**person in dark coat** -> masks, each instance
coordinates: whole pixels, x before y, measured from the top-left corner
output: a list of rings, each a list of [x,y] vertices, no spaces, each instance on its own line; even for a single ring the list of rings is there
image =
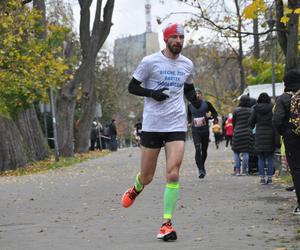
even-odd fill
[[[94,121],[92,124],[92,128],[90,134],[90,150],[93,151],[95,150],[95,145],[97,138],[97,127],[96,129],[97,123]]]
[[[113,118],[109,126],[109,131],[111,140],[110,143],[110,150],[113,151],[117,151],[117,130],[115,118],[114,120]]]
[[[294,185],[298,203],[296,207],[293,212],[296,215],[300,215],[300,136],[295,133],[292,129],[290,121],[289,122],[290,114],[291,98],[292,94],[300,90],[300,71],[297,69],[292,69],[285,74],[284,81],[284,85],[285,87],[284,92],[276,101],[273,117],[273,124],[278,132],[283,136],[284,143],[286,151],[286,156],[288,164],[290,168],[291,173]]]
[[[252,111],[250,107],[250,99],[248,95],[243,95],[240,99],[238,107],[233,111],[233,117],[232,121],[234,129],[232,143],[232,149],[234,152],[234,165],[235,175],[238,176],[240,175],[240,171],[241,163],[240,156],[242,153],[242,164],[243,170],[242,175],[248,175],[248,170],[249,154],[252,150],[253,138],[251,129],[248,125],[248,121]]]
[[[258,159],[258,164],[260,179],[260,184],[272,184],[273,166],[273,159],[275,148],[275,133],[274,128],[272,124],[272,110],[273,106],[271,103],[271,99],[267,93],[263,92],[258,96],[257,104],[253,107],[253,111],[249,119],[249,125],[252,129],[256,126],[255,141],[255,151],[257,155]],[[265,166],[267,162],[267,181],[265,178]]]

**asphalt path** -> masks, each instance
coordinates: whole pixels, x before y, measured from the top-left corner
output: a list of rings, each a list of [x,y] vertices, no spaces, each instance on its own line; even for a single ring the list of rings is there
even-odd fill
[[[184,160],[182,165],[180,181],[181,185],[180,196],[174,216],[173,224],[179,239],[175,242],[165,242],[155,239],[161,224],[163,194],[165,183],[165,160],[163,148],[159,159],[156,174],[152,183],[145,188],[132,207],[126,209],[121,207],[120,200],[124,191],[133,184],[134,178],[139,169],[140,149],[136,147],[123,149],[110,153],[106,156],[69,167],[38,174],[16,177],[0,177],[0,250],[81,250],[114,249],[118,250],[149,249],[181,249],[242,250],[253,249],[260,250],[289,249],[300,249],[300,217],[293,216],[291,212],[296,202],[294,193],[285,191],[283,186],[276,181],[273,185],[260,186],[258,176],[233,176],[233,152],[222,144],[217,151],[214,144],[210,144],[206,166],[208,175],[202,181],[198,178],[194,160],[194,149],[191,142],[187,142]]]

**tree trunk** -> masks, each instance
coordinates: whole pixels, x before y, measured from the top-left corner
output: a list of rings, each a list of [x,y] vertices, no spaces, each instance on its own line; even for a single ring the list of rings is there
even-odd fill
[[[238,27],[237,25],[238,33],[238,41],[239,45],[238,56],[238,63],[240,71],[240,94],[243,93],[246,84],[245,83],[245,73],[243,65],[243,57],[244,59],[243,52],[243,44],[241,31],[242,29],[242,17],[241,17],[239,4],[237,0],[235,0],[236,11],[238,20]]]
[[[114,6],[114,0],[108,0],[104,8],[103,17],[101,19],[102,5],[102,0],[97,0],[95,15],[92,31],[90,34],[90,6],[92,2],[91,0],[87,1],[79,0],[81,9],[80,32],[80,39],[82,52],[83,62],[86,66],[86,70],[81,72],[82,86],[80,119],[76,122],[75,145],[75,152],[87,152],[89,148],[89,142],[91,126],[95,113],[96,98],[95,87],[95,67],[97,54],[104,43],[110,32],[112,15]]]
[[[58,145],[59,155],[65,157],[72,157],[74,154],[74,117],[76,102],[76,96],[70,94],[71,90],[66,89],[65,92],[67,91],[70,93],[67,95],[63,94],[60,90],[56,99],[57,132]]]
[[[44,136],[34,107],[19,112],[15,120],[17,126],[24,139],[24,143],[26,147],[27,154],[30,161],[35,161],[44,159],[49,156],[49,149],[46,140]]]
[[[259,59],[260,57],[260,53],[259,40],[259,36],[258,34],[257,36],[258,30],[258,18],[254,18],[256,19],[253,19],[253,33],[256,34],[256,35],[254,35],[254,47],[253,52],[254,58]]]
[[[76,70],[74,78],[71,82],[65,83],[57,97],[57,126],[58,140],[60,155],[65,156],[72,156],[74,152],[73,146],[74,144],[74,118],[77,93],[77,89],[81,83],[82,87],[81,114],[79,119],[76,123],[75,144],[76,152],[86,152],[88,148],[92,120],[95,113],[95,59],[99,51],[109,34],[112,25],[111,21],[114,4],[114,0],[108,0],[105,6],[103,16],[103,20],[101,20],[102,0],[97,0],[95,16],[92,32],[90,32],[90,7],[93,0],[78,0],[81,9],[80,16],[80,39],[82,54],[82,62],[79,68]]]
[[[24,110],[20,111],[17,116],[15,121],[23,137],[29,159],[33,161],[45,159],[49,156],[49,150],[48,146],[47,141],[44,136],[37,116],[35,108],[32,106],[31,108]],[[46,13],[45,0],[33,0],[33,8],[39,10],[42,16],[41,21],[37,25],[38,31],[36,34],[37,37],[42,40],[46,39]]]
[[[288,29],[287,38],[287,42],[286,61],[286,71],[295,68],[299,66],[298,51],[298,29],[299,15],[297,14],[290,14],[289,16],[290,18],[287,25],[287,31]],[[294,4],[290,3],[289,7],[293,9],[297,7],[297,2],[299,1],[288,1],[293,3]]]
[[[0,116],[0,136],[1,140],[0,147],[0,171],[14,170],[18,167],[22,167],[28,162],[28,158],[25,151],[24,146],[24,140],[15,123],[10,119]]]
[[[80,82],[82,82],[82,76],[86,69],[84,61],[79,67],[76,72],[73,80],[63,85],[56,98],[57,124],[57,130],[58,144],[59,154],[64,157],[72,157],[74,154],[74,119],[76,103],[77,89]]]
[[[76,125],[75,143],[76,141],[75,147],[75,151],[80,153],[89,151],[89,144],[91,125],[93,120],[95,116],[96,103],[95,80],[96,79],[95,74],[95,62],[93,62],[88,64],[86,73],[83,77],[82,93],[81,104],[81,113],[80,118]]]
[[[284,23],[281,22],[281,19],[284,13],[284,5],[282,0],[277,0],[275,1],[276,11],[276,28],[278,29],[277,32],[278,41],[282,51],[286,57],[287,49],[287,31],[285,26]]]

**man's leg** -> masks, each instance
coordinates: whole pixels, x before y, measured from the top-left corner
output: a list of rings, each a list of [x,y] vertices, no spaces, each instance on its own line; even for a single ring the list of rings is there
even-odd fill
[[[149,184],[152,180],[155,172],[157,161],[158,156],[160,151],[160,148],[154,149],[143,147],[141,147],[142,154],[141,157],[141,167],[140,171],[135,178],[135,182],[134,186],[128,189],[124,194],[122,198],[122,203],[123,207],[128,207],[132,205],[136,197],[143,189],[145,185]]]
[[[161,149],[159,148],[156,149],[148,148],[142,146],[141,149],[141,166],[140,175],[139,179],[142,185],[146,185],[150,183],[152,180],[155,173],[158,156]]]
[[[209,143],[209,134],[201,136],[201,143],[202,155],[201,153],[202,157],[202,162],[205,175],[206,175],[205,162],[207,158],[207,151]]]
[[[192,133],[193,139],[195,150],[195,161],[198,168],[199,174],[199,178],[204,178],[205,174],[204,167],[204,165],[202,161],[202,150],[201,137],[199,133],[195,132]]]
[[[176,232],[172,227],[171,218],[172,220],[173,215],[176,205],[179,193],[179,171],[182,161],[184,153],[184,141],[172,141],[165,144],[166,162],[166,179],[167,183],[165,187],[164,196],[164,207],[163,220],[163,224],[160,230],[160,232],[157,236],[157,238],[162,239],[167,241],[170,240],[176,240],[177,236]]]
[[[164,220],[166,221],[172,218],[173,211],[174,211],[178,196],[179,190],[179,171],[183,158],[185,141],[174,141],[166,143],[165,147],[166,157],[166,178],[167,184],[165,189],[164,202],[164,210],[165,208],[164,216]]]

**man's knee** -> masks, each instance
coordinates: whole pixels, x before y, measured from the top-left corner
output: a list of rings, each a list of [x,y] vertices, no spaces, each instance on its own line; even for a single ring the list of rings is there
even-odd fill
[[[171,173],[167,173],[167,182],[177,182],[179,179],[179,174],[176,172],[169,172]]]
[[[171,168],[169,168],[167,169],[166,178],[168,182],[177,182],[179,179],[179,170],[180,164],[178,161],[178,163],[175,167],[175,165]]]

